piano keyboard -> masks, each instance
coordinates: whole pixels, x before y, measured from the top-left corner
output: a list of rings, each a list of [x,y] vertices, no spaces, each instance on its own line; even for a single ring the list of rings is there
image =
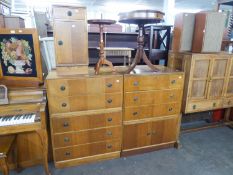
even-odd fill
[[[0,126],[9,126],[13,125],[26,124],[33,123],[37,120],[34,119],[36,119],[36,115],[35,113],[33,114],[26,114],[20,115],[4,116],[0,116]]]

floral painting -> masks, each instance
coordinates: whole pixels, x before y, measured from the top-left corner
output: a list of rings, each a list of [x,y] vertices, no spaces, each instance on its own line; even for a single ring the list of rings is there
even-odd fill
[[[31,36],[20,37],[16,35],[9,35],[5,37],[3,35],[0,39],[0,47],[1,49],[0,54],[1,64],[3,72],[4,75],[19,76],[34,76],[36,75],[34,55],[32,38],[29,37]]]

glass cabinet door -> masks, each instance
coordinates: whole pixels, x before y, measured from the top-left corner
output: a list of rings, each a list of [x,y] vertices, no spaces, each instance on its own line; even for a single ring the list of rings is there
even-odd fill
[[[228,56],[224,57],[225,56],[221,56],[221,58],[219,58],[216,56],[212,56],[211,74],[209,81],[208,94],[208,98],[210,99],[214,99],[222,97],[224,94],[224,86],[226,83],[226,78],[227,70],[229,62],[230,61]]]
[[[192,100],[199,99],[203,99],[207,98],[207,91],[209,76],[211,61],[212,60],[208,57],[207,57],[204,55],[194,54],[196,55],[193,55],[191,71],[190,80],[191,86],[189,92],[189,98]]]

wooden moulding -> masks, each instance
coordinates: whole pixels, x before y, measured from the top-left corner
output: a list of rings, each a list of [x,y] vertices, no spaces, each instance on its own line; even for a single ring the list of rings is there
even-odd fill
[[[69,66],[65,67],[66,66],[58,67],[56,68],[57,72],[58,75],[63,76],[75,75],[82,74],[88,74],[88,66],[86,65],[82,65],[78,66],[71,66],[67,67]]]

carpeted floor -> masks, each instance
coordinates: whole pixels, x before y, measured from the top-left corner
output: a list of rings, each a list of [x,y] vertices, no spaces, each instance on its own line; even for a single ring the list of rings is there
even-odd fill
[[[202,131],[190,133],[182,134],[180,140],[181,140],[182,148],[178,150],[172,148],[134,156],[106,161],[85,165],[61,169],[55,169],[53,163],[50,163],[50,169],[53,175],[233,175],[233,130],[226,127],[220,128],[210,129]],[[10,172],[10,175],[44,175],[43,166],[35,166],[37,167],[28,168],[24,170],[19,174],[13,171]]]

